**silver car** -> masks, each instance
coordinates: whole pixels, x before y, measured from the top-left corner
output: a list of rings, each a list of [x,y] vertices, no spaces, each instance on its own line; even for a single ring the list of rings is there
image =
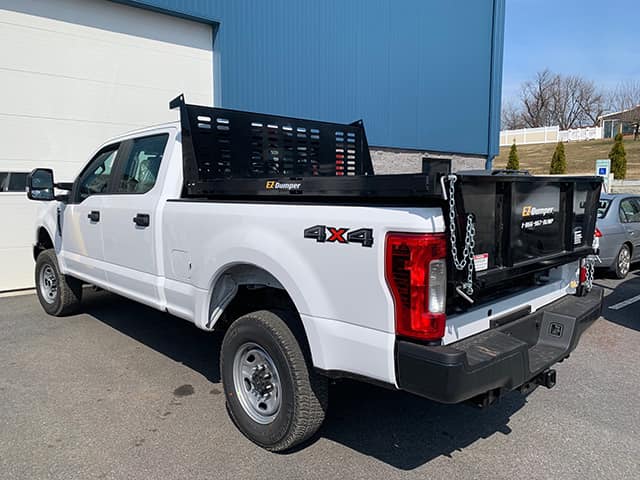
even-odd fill
[[[596,234],[599,238],[601,263],[599,266],[611,269],[618,278],[624,278],[629,273],[632,261],[640,260],[640,196],[629,194],[602,194],[598,211],[597,227]]]

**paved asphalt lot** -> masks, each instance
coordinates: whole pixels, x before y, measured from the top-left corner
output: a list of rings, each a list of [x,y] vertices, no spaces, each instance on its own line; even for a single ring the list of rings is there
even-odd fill
[[[569,360],[558,366],[558,385],[552,390],[538,389],[525,399],[513,393],[485,412],[466,406],[443,406],[405,394],[350,382],[336,384],[331,391],[331,409],[320,435],[304,448],[286,455],[269,454],[245,440],[227,418],[219,377],[217,357],[220,339],[197,329],[188,323],[106,293],[87,291],[84,314],[62,319],[46,316],[33,295],[0,298],[0,479],[74,479],[139,478],[143,479],[354,478],[505,479],[509,478],[598,479],[640,479],[640,415],[638,411],[640,376],[640,301],[616,311],[606,308]],[[640,272],[636,271],[623,283],[610,279],[598,279],[597,283],[607,287],[609,306],[640,293]]]

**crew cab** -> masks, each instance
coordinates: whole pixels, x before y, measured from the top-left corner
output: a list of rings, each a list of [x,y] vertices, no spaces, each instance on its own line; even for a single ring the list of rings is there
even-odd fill
[[[33,233],[37,294],[43,308],[52,315],[67,315],[79,309],[84,284],[94,285],[194,323],[200,329],[224,333],[220,356],[221,375],[229,413],[244,436],[272,452],[288,449],[312,436],[322,424],[328,405],[328,379],[348,377],[410,392],[442,403],[474,402],[484,406],[513,389],[527,393],[539,385],[554,386],[556,378],[552,365],[568,357],[584,331],[601,313],[602,291],[591,284],[594,229],[601,181],[598,177],[538,177],[515,172],[451,172],[447,162],[428,163],[421,174],[374,175],[363,123],[337,124],[191,105],[181,95],[169,104],[180,111],[180,122],[142,129],[110,140],[101,145],[72,183],[55,183],[52,170],[36,169],[28,176],[28,198],[44,202]]]

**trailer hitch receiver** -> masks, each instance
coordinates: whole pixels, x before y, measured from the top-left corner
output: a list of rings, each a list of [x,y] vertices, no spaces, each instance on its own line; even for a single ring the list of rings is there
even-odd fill
[[[548,369],[539,374],[536,378],[536,383],[544,386],[549,389],[553,388],[556,384],[556,369]]]

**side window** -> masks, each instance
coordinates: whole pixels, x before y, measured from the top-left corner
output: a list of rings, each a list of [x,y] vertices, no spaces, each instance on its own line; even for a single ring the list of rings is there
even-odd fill
[[[635,223],[640,222],[640,205],[636,199],[626,199],[620,202],[620,218],[621,222],[626,223]]]
[[[168,134],[163,134],[140,138],[133,140],[127,158],[122,161],[123,165],[121,174],[115,192],[122,193],[143,194],[152,189],[156,182],[160,166],[168,138]]]
[[[7,172],[0,172],[0,192],[5,192],[8,185],[9,177],[9,173]]]
[[[24,172],[0,172],[0,192],[25,192],[26,186],[26,180],[28,173]]]
[[[26,187],[27,173],[19,172],[11,172],[9,178],[8,187],[6,191],[13,192],[26,192]]]
[[[630,222],[636,223],[640,222],[640,200],[637,198],[635,198],[630,200],[632,205],[634,209],[634,213],[631,218]]]
[[[78,200],[81,201],[92,195],[108,192],[112,170],[118,150],[118,145],[107,147],[98,153],[85,169],[80,178],[78,186]]]

